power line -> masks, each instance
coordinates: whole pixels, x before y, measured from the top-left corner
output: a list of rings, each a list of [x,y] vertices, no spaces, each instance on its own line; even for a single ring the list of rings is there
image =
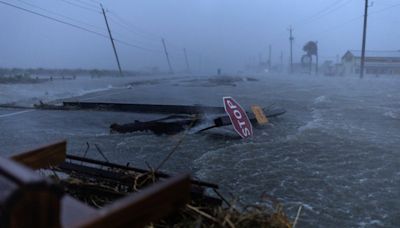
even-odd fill
[[[10,3],[5,2],[0,0],[0,4],[6,5],[23,11],[39,16],[47,19],[55,21],[59,23],[73,27],[96,35],[106,38],[108,38],[107,36],[103,34],[86,28],[82,26],[77,25],[64,21],[61,20],[50,16],[27,9]]]
[[[96,0],[88,0],[98,5],[102,3],[101,2]]]
[[[16,0],[22,3],[43,11],[51,14],[56,15],[65,19],[66,19],[79,23],[84,24],[93,28],[100,29],[98,30],[103,30],[104,28],[87,23],[76,19],[59,13],[54,12],[36,5],[33,4],[25,1],[23,0]]]
[[[304,24],[299,24],[295,27],[299,28],[303,28],[302,27],[313,22],[317,19],[319,19],[328,15],[343,7],[352,1],[348,0],[345,3],[344,1],[346,0],[337,0],[331,4],[320,10],[308,17],[307,17],[301,21],[303,21],[302,23]],[[280,33],[276,33],[276,38],[273,39],[269,42],[272,43],[276,43],[276,41],[280,41],[281,40],[281,36],[285,34],[286,32],[285,30],[281,30],[281,32]]]
[[[357,21],[363,18],[363,15],[359,15],[359,16],[354,17],[339,24],[337,24],[331,27],[327,28],[321,32],[315,34],[318,35],[323,35],[335,30],[338,29],[344,28],[344,25],[347,25]],[[377,10],[373,11],[368,13],[368,16],[375,15],[394,8],[400,6],[400,4],[396,4]]]
[[[99,9],[98,4],[91,3],[81,0],[73,0],[80,3],[81,4],[86,6],[90,8],[97,9],[95,10]]]
[[[328,15],[329,15],[334,12],[342,8],[347,5],[352,1],[350,0],[345,1],[347,2],[342,2],[343,4],[335,6],[337,7],[332,8],[323,14],[313,20],[315,20],[320,19],[327,16]]]
[[[378,13],[388,10],[390,10],[396,7],[400,6],[400,4],[396,4],[383,8],[382,9],[370,12],[369,15]]]
[[[114,37],[114,40],[122,44],[126,44],[125,45],[133,47],[139,49],[150,52],[161,53],[163,52],[160,50],[152,49],[143,47],[133,44],[127,42],[122,40],[116,39]]]
[[[104,38],[108,39],[110,38],[106,35],[96,31],[74,24],[55,18],[41,13],[36,12],[32,10],[21,7],[10,3],[6,2],[0,0],[0,4],[6,5],[20,10],[29,13],[48,19],[59,23],[73,27],[77,29],[91,33]],[[157,51],[152,49],[150,49],[133,44],[127,42],[122,40],[117,39],[113,39],[116,41],[122,44],[146,51],[155,52],[161,53],[161,51]]]
[[[150,39],[154,40],[154,44],[159,43],[159,39],[162,38],[161,35],[156,34],[152,32],[146,31],[146,30],[134,25],[125,19],[123,18],[115,12],[110,10],[107,10],[110,16],[110,20],[126,30],[135,34],[140,35],[149,39]],[[167,44],[173,49],[172,51],[180,58],[182,58],[181,53],[182,48],[177,45],[173,44],[171,41],[164,39]],[[196,54],[196,55],[200,55],[200,53],[196,51],[190,49],[186,49],[186,50]],[[135,28],[137,29],[132,29]]]
[[[84,6],[81,5],[70,1],[68,0],[61,0],[59,1],[63,1],[63,2],[76,7],[89,11],[96,13],[101,13],[100,11],[96,10],[95,10],[92,8],[91,8]]]
[[[335,30],[344,28],[344,26],[350,24],[359,20],[362,19],[363,16],[361,14],[360,16],[354,17],[339,24],[337,24],[334,26],[328,28],[318,33],[314,34],[315,35],[320,35],[318,36],[324,35],[329,33],[327,32],[330,32],[335,31]]]
[[[351,2],[351,0],[347,0],[347,1],[342,4],[343,5],[339,5],[335,8],[332,8],[331,10],[327,12],[323,15],[322,15],[318,18],[316,19],[319,19],[328,15],[342,8],[347,5]]]
[[[303,26],[314,22],[322,18],[327,16],[340,9],[347,5],[352,1],[350,0],[348,0],[344,2],[341,0],[334,2],[334,4],[332,4],[323,11],[323,13],[320,12],[318,16],[317,14],[312,18],[311,18],[302,24],[298,26],[300,27],[304,27]],[[342,3],[344,4],[341,4]]]
[[[112,17],[109,17],[109,20],[113,22],[113,23],[126,31],[136,35],[138,35],[138,33],[137,33],[133,30],[132,30],[127,26],[117,21]],[[157,42],[148,40],[148,39],[145,40],[150,43],[146,43],[149,44],[151,43],[152,45],[157,44],[158,46],[159,42],[159,41]],[[142,41],[136,40],[137,41],[143,43]]]
[[[107,9],[106,8],[107,13],[108,11],[109,19],[121,27],[128,31],[140,36],[145,37],[146,37],[147,41],[154,40],[154,44],[159,43],[159,39],[163,39],[162,36],[139,27],[133,24],[129,21],[125,19],[115,12],[111,10]],[[182,49],[183,48],[176,45],[171,42],[171,41],[164,39],[164,42],[169,45],[170,50],[169,51],[169,56],[172,60],[172,57],[184,58],[181,53]],[[193,50],[189,48],[190,49],[186,49],[187,51],[192,53],[198,56],[199,58],[202,54],[200,52]],[[93,2],[96,0],[89,0]],[[156,51],[159,52],[161,51]]]
[[[127,21],[113,11],[108,10],[108,11],[111,16],[111,17],[115,17],[115,20],[118,20],[120,25],[121,26],[130,31],[134,33],[143,35],[148,37],[148,38],[156,40],[158,43],[161,37],[160,35],[149,32],[143,29],[138,27]],[[136,28],[136,30],[135,30],[131,28]]]
[[[338,4],[342,2],[344,0],[338,0],[334,2],[321,10],[316,12],[316,13],[313,14],[309,17],[303,20],[303,23],[307,23],[314,20],[317,17],[325,13],[331,9],[331,8],[336,6]]]

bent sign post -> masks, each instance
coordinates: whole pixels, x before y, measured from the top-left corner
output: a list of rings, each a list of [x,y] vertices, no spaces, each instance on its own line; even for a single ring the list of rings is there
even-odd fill
[[[253,135],[253,131],[251,123],[247,115],[245,110],[231,97],[223,97],[223,101],[225,110],[229,117],[236,132],[243,138],[247,138],[252,136]]]

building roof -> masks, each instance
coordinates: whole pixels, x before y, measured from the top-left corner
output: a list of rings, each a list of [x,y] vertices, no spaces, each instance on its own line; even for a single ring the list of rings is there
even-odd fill
[[[389,58],[400,58],[400,51],[365,51],[365,56],[368,57],[372,57]],[[345,54],[349,53],[356,57],[360,58],[361,56],[361,51],[359,50],[350,50]]]

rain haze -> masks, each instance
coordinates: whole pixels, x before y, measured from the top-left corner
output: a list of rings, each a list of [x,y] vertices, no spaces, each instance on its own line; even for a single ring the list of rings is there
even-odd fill
[[[285,63],[289,60],[289,38],[288,28],[292,25],[294,29],[294,59],[300,59],[302,52],[301,47],[309,40],[318,41],[321,60],[337,60],[337,54],[341,57],[346,50],[357,50],[361,49],[363,4],[362,0],[352,1],[298,1],[294,0],[276,1],[207,1],[103,1],[104,7],[109,10],[110,26],[115,38],[151,50],[145,50],[133,47],[117,42],[117,49],[120,53],[123,68],[132,70],[152,66],[167,67],[163,54],[161,38],[166,39],[170,51],[172,64],[178,68],[184,67],[182,49],[187,48],[191,63],[198,68],[200,63],[203,69],[215,71],[218,67],[233,72],[242,69],[246,63],[258,61],[260,57],[265,60],[268,56],[268,45],[272,45],[273,62],[278,62],[282,51]],[[102,37],[4,5],[0,8],[2,17],[1,25],[3,32],[1,39],[1,66],[14,67],[86,68],[96,68],[115,69],[115,62],[101,10],[96,2],[88,1],[81,2],[71,1],[7,1],[9,2],[92,30],[107,36]],[[398,8],[392,7],[397,1],[377,0],[370,9],[370,21],[368,29],[368,48],[372,50],[398,50],[399,31],[394,28],[399,23]],[[75,20],[69,20],[59,15],[67,16]]]
[[[225,210],[205,210],[206,216],[194,202],[180,209],[185,220],[148,221],[166,228],[186,224],[204,227],[232,223],[238,228],[255,223],[254,227],[270,227],[269,214],[277,215],[281,227],[400,227],[400,29],[400,2],[396,0],[282,0],[278,1],[258,0],[183,0],[143,1],[121,0],[0,0],[0,117],[0,156],[16,159],[15,155],[61,140],[66,140],[69,159],[54,165],[61,177],[71,175],[65,167],[73,170],[80,186],[71,187],[75,179],[57,180],[67,193],[92,207],[100,208],[114,202],[118,196],[129,194],[144,186],[136,186],[139,174],[126,171],[130,167],[140,168],[147,175],[156,175],[153,170],[175,175],[188,172],[193,179],[199,180],[201,196],[211,200],[203,203],[216,203]],[[105,172],[110,176],[121,175],[113,168],[108,169],[104,161],[119,164],[119,171],[136,180],[134,188],[117,178],[105,181],[96,175]],[[155,176],[151,180],[168,182],[170,178]],[[256,221],[249,215],[249,209],[262,218]],[[94,167],[98,170],[90,175],[81,171]],[[49,162],[34,158],[48,170]],[[96,190],[89,194],[81,190],[88,186]],[[233,204],[240,213],[236,215],[231,208]],[[184,195],[174,193],[170,199]],[[93,159],[95,163],[86,162],[87,157]],[[285,214],[279,213],[280,204]]]

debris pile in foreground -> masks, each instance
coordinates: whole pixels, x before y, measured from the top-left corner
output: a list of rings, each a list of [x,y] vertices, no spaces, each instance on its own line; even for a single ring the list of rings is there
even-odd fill
[[[156,223],[147,225],[147,227],[270,227],[285,228],[292,227],[292,223],[284,213],[280,204],[273,202],[271,207],[260,205],[250,205],[244,206],[231,203],[222,198],[220,202],[225,201],[225,205],[213,203],[198,198],[192,200],[190,204],[186,204],[186,206],[173,215]],[[143,188],[152,184],[160,180],[154,172],[142,173],[125,172],[121,173],[121,170],[111,170],[117,172],[124,176],[131,176],[135,180],[131,186],[122,185],[115,182],[90,178],[83,176],[78,173],[70,173],[69,177],[65,179],[61,179],[56,175],[54,176],[70,195],[94,207],[100,208],[108,204],[133,192],[139,191]]]

